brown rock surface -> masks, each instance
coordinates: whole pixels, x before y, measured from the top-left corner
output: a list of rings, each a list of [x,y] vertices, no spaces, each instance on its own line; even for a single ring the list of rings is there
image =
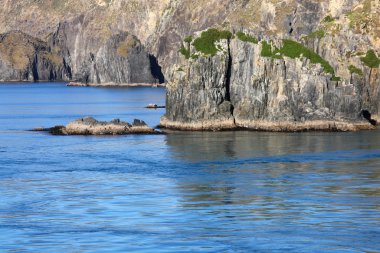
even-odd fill
[[[38,128],[33,131],[40,131],[44,130],[54,135],[116,135],[139,134],[158,134],[160,133],[151,128],[143,121],[136,119],[134,120],[133,124],[116,119],[109,122],[99,121],[91,117],[81,118],[70,123],[66,126],[56,126],[51,128],[45,129]]]

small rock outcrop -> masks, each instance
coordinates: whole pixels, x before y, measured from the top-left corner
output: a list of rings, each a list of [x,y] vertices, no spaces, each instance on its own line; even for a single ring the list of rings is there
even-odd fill
[[[160,106],[156,104],[149,104],[144,108],[151,109],[162,109],[166,107],[164,106]]]
[[[66,126],[57,126],[50,128],[45,129],[41,128],[34,129],[34,131],[47,131],[53,135],[116,135],[139,134],[158,134],[160,133],[149,127],[144,121],[135,119],[132,125],[119,119],[115,119],[109,122],[99,121],[91,117],[81,118],[70,123]]]

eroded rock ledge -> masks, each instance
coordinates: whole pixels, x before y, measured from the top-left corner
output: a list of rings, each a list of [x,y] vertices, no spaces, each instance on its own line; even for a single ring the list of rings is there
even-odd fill
[[[91,83],[75,82],[71,82],[67,84],[67,86],[72,87],[165,87],[165,84],[155,83],[117,83],[113,82],[101,83]]]
[[[134,121],[132,124],[122,121],[119,119],[115,119],[109,122],[99,121],[91,117],[81,118],[70,123],[66,126],[57,126],[50,128],[42,128],[34,129],[34,131],[47,131],[53,135],[116,135],[139,134],[159,134],[161,133],[149,127],[144,121],[136,119]]]
[[[357,121],[353,122],[343,121],[321,120],[317,120],[301,122],[281,121],[276,121],[274,122],[262,120],[255,121],[241,120],[233,120],[229,119],[223,120],[207,120],[195,122],[184,122],[170,121],[165,117],[161,118],[160,128],[165,129],[188,131],[217,131],[240,130],[268,131],[271,132],[294,132],[317,131],[322,131],[343,132],[365,130],[373,130],[377,127],[365,121]]]

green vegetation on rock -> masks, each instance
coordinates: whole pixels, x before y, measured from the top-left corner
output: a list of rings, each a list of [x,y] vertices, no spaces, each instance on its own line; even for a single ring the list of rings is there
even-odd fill
[[[266,41],[263,41],[262,44],[261,56],[264,57],[272,57],[272,48],[270,44]]]
[[[359,8],[355,8],[354,10],[347,13],[347,18],[349,19],[351,28],[357,28],[361,27],[366,26],[371,22],[371,16],[370,14],[372,10],[371,9],[372,1],[370,0],[365,0]]]
[[[264,57],[268,57],[276,59],[281,59],[283,58],[281,54],[279,49],[276,47],[271,45],[271,42],[263,41],[262,43],[262,47],[261,56]]]
[[[350,65],[348,68],[351,74],[355,74],[354,73],[359,75],[362,76],[363,76],[363,71],[360,69],[354,66],[355,65]]]
[[[190,49],[185,47],[185,46],[183,43],[179,51],[179,53],[180,53],[187,59],[191,58],[190,57]]]
[[[202,53],[206,55],[215,55],[219,51],[215,44],[216,42],[221,40],[224,39],[231,39],[233,36],[231,32],[227,31],[220,31],[214,28],[209,29],[209,30],[202,32],[200,37],[196,39],[193,43],[193,45],[197,51]]]
[[[367,66],[371,68],[378,68],[380,65],[380,59],[377,57],[375,52],[373,51],[375,50],[369,50],[366,55],[365,57],[361,57],[361,61]]]
[[[183,42],[190,43],[193,41],[193,37],[191,35],[187,37],[183,40],[185,41]]]
[[[322,22],[327,23],[333,22],[334,20],[334,18],[329,15],[325,17]]]
[[[314,39],[316,38],[320,39],[324,37],[325,37],[326,34],[324,30],[320,29],[311,33],[307,36],[306,37],[306,38],[310,38]]]
[[[272,47],[272,45],[264,40],[262,43],[262,47],[261,56],[268,57],[276,59],[280,59],[284,56],[289,57],[293,59],[303,57],[309,59],[311,63],[315,64],[319,64],[323,67],[325,72],[333,75],[333,79],[337,80],[338,77],[335,76],[335,72],[332,66],[325,60],[319,55],[310,49],[299,43],[295,41],[287,39],[283,39],[283,46],[280,48]]]
[[[238,38],[240,40],[244,42],[249,42],[254,44],[258,44],[258,39],[257,39],[254,37],[246,34],[242,32],[237,32],[236,35]]]
[[[193,38],[191,35],[187,37],[184,40],[184,41],[187,45],[187,48],[182,42],[182,45],[179,51],[186,59],[189,59],[191,54],[191,48],[190,50],[191,44],[192,40],[193,42]]]
[[[341,81],[341,77],[335,76],[334,75],[331,79],[331,81]]]
[[[200,57],[196,54],[192,54],[191,56],[192,57],[190,58],[195,60],[199,58]]]

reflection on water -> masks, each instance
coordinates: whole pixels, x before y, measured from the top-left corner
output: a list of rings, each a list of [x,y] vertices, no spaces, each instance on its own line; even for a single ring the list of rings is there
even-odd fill
[[[380,206],[379,182],[380,178],[380,131],[355,133],[296,133],[292,134],[276,133],[244,132],[198,133],[174,133],[167,136],[166,141],[170,148],[170,153],[178,159],[189,162],[197,172],[197,176],[193,175],[179,182],[178,188],[181,193],[181,204],[185,211],[198,212],[218,221],[217,230],[208,236],[247,236],[248,231],[252,232],[250,239],[254,249],[263,250],[292,250],[296,252],[341,251],[354,252],[358,250],[379,250],[380,231],[376,226],[380,225],[378,213]],[[202,225],[207,226],[206,219]],[[277,245],[270,245],[275,241]],[[267,240],[268,244],[262,242]]]
[[[198,132],[188,133],[174,132],[167,137],[167,143],[173,150],[171,151],[179,157],[195,161],[204,160],[208,161],[213,160],[223,160],[239,158],[251,158],[253,153],[257,157],[263,157],[288,156],[292,154],[314,154],[332,152],[339,156],[340,150],[342,155],[347,155],[346,151],[364,150],[362,152],[368,151],[373,153],[380,149],[380,132],[338,133],[313,132],[311,133],[276,133],[256,132],[238,131],[236,132]],[[321,155],[326,159],[325,153]],[[329,159],[335,159],[332,155]]]
[[[142,107],[151,100],[158,101],[164,100],[164,92],[156,89],[73,89],[60,85],[47,84],[40,86],[0,86],[0,252],[241,252],[380,252],[380,131],[352,133],[269,133],[257,132],[183,133],[175,132],[165,136],[63,137],[24,131],[37,125],[48,126],[83,115],[97,115],[108,120],[110,115],[127,119],[140,113],[152,125],[157,124],[163,112],[146,110]],[[77,106],[84,103],[89,106]]]

